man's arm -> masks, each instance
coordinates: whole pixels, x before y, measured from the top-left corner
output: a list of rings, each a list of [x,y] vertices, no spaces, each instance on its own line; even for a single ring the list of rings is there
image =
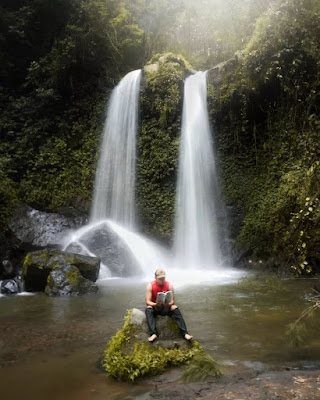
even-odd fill
[[[170,303],[166,303],[164,304],[170,307],[173,305],[175,300],[174,295],[174,290],[172,284],[170,284],[169,287],[169,291],[172,291],[172,300]]]
[[[152,302],[152,287],[150,283],[147,285],[146,292],[146,304],[147,306],[151,306],[153,307],[157,305],[157,303]]]

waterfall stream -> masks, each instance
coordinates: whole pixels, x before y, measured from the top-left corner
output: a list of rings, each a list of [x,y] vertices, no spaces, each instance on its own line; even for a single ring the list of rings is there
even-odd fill
[[[207,107],[207,85],[205,72],[199,72],[186,79],[185,84],[182,123],[182,128],[179,158],[176,211],[175,242],[174,241],[177,267],[197,269],[215,269],[221,262],[221,258],[219,238],[219,232],[217,220],[218,190],[214,156]]]
[[[141,70],[137,70],[129,73],[123,78],[114,90],[110,99],[107,115],[102,137],[98,166],[96,172],[93,201],[91,211],[91,220],[89,224],[72,233],[65,239],[64,250],[86,255],[98,257],[102,260],[99,278],[135,276],[147,276],[158,267],[168,265],[168,260],[165,250],[136,231],[135,224],[136,217],[135,202],[136,139],[138,120],[138,111]]]
[[[187,280],[194,280],[193,271],[197,270],[200,281],[209,279],[229,279],[235,272],[227,270],[222,271],[217,268],[221,263],[221,257],[217,216],[219,201],[218,189],[207,107],[206,80],[206,73],[200,72],[186,79],[183,112],[182,132],[180,148],[176,206],[177,210],[174,247],[174,256],[158,244],[139,233],[136,227],[135,192],[136,143],[141,69],[127,74],[113,91],[110,101],[101,144],[100,155],[96,175],[90,223],[69,235],[65,240],[64,250],[101,258],[102,263],[99,279],[114,277],[150,277],[155,269],[161,267],[170,269],[170,276],[182,282],[181,270],[185,271]]]
[[[108,109],[103,135],[99,160],[96,175],[93,200],[91,212],[91,221],[100,221],[107,218],[122,224],[128,228],[133,228],[135,221],[135,186],[136,142],[140,82],[141,78],[141,70],[137,70],[129,73],[125,76],[114,90],[111,97]]]

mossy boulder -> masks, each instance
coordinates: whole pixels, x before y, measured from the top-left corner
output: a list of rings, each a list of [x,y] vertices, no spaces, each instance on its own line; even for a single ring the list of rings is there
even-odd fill
[[[181,119],[183,99],[184,78],[188,73],[189,64],[182,56],[167,53],[154,55],[144,70],[142,85],[140,108],[141,116],[141,128],[137,143],[138,158],[137,163],[137,208],[144,233],[170,243],[172,237],[175,212],[175,198]]]
[[[50,272],[47,281],[47,285],[45,289],[45,293],[49,296],[74,296],[87,294],[91,293],[95,293],[98,291],[98,287],[91,281],[83,277],[78,269],[75,266],[69,265],[65,267],[60,267]]]
[[[50,272],[61,267],[72,266],[76,267],[80,272],[83,277],[91,281],[95,282],[98,278],[100,267],[100,261],[98,258],[64,252],[57,250],[47,249],[28,253],[24,259],[23,268],[23,274],[25,281],[26,289],[29,291],[44,291],[47,284],[47,280]]]
[[[150,344],[147,340],[149,334],[146,320],[145,313],[137,309],[131,309],[126,316],[124,326],[112,337],[105,350],[104,367],[107,373],[119,380],[129,381],[133,381],[137,378],[146,375],[155,375],[162,372],[169,367],[186,363],[196,355],[205,354],[203,349],[196,341],[190,342],[183,339],[180,335],[179,330],[174,320],[169,317],[158,316],[156,322],[160,339]]]

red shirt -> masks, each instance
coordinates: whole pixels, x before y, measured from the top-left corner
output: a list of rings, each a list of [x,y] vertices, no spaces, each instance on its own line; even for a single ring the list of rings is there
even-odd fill
[[[156,281],[157,280],[155,280],[151,282],[152,288],[152,302],[156,302],[157,293],[160,292],[165,292],[169,291],[169,282],[165,281],[164,280],[164,284],[161,286],[158,285]]]

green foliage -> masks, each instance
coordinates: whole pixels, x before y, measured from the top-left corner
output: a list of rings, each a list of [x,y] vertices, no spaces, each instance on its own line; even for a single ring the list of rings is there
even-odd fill
[[[4,173],[6,161],[8,162],[7,158],[0,159],[0,183],[1,181],[0,190],[0,226],[3,226],[2,231],[0,228],[0,235],[6,231],[7,223],[18,201],[17,190],[15,183],[11,179],[7,177],[5,171]]]
[[[175,366],[186,362],[198,354],[204,354],[202,347],[196,342],[192,343],[191,347],[187,349],[176,348],[174,349],[167,349],[159,347],[155,348],[150,343],[142,343],[136,342],[134,337],[135,331],[135,326],[128,324],[133,310],[129,310],[125,320],[124,326],[112,338],[105,349],[104,367],[107,373],[119,380],[129,381],[133,382],[136,379],[141,376],[158,374],[171,366]]]
[[[286,332],[286,336],[291,346],[296,347],[300,347],[304,345],[307,337],[307,332],[308,334],[306,327],[304,323],[292,323],[288,325]]]
[[[302,347],[306,343],[307,337],[309,332],[305,323],[309,320],[313,319],[315,313],[319,313],[320,309],[320,293],[318,288],[314,290],[316,294],[308,299],[308,302],[312,304],[306,308],[301,314],[299,318],[294,322],[288,325],[286,331],[286,336],[291,346],[296,347]]]
[[[159,62],[157,71],[146,72],[146,86],[141,99],[141,132],[138,139],[137,191],[138,208],[141,216],[142,223],[147,232],[167,240],[171,237],[173,227],[175,202],[176,169],[177,170],[181,107],[181,94],[180,90],[186,63],[183,59],[170,54],[156,56],[151,62]]]
[[[28,271],[28,269],[31,264],[31,255],[28,253],[25,258],[23,264],[23,275],[26,276]]]
[[[144,31],[144,48],[145,60],[151,59],[152,54],[170,51],[183,54],[189,60],[199,69],[208,68],[231,57],[236,51],[244,47],[250,38],[254,27],[254,20],[266,10],[271,0],[252,0],[239,2],[215,0],[206,1],[184,0],[148,0],[124,0],[126,4],[135,17],[139,25]]]
[[[76,269],[72,272],[66,272],[66,277],[70,285],[78,285],[79,283],[80,274],[79,270]]]
[[[143,31],[136,25],[131,14],[122,3],[112,0],[57,0],[54,4],[48,0],[32,0],[26,5],[19,3],[1,8],[0,53],[4,55],[4,62],[0,69],[0,101],[2,112],[0,117],[1,143],[0,149],[1,191],[0,213],[1,231],[5,231],[7,222],[17,199],[40,209],[56,211],[64,206],[90,203],[98,144],[103,122],[102,118],[106,100],[111,90],[122,75],[141,65]]]
[[[223,374],[221,368],[217,362],[210,356],[206,354],[201,354],[195,356],[188,364],[185,368],[182,377],[183,381],[188,382],[203,381],[210,377],[219,377]]]
[[[284,3],[277,2],[268,12],[257,21],[255,31],[245,50],[221,67],[222,78],[220,87],[210,88],[209,95],[212,121],[217,131],[217,143],[223,193],[228,203],[233,205],[244,218],[242,226],[237,222],[234,233],[239,251],[248,251],[259,257],[275,259],[275,264],[292,266],[297,274],[311,271],[310,260],[319,254],[320,244],[319,240],[320,226],[318,197],[320,192],[319,170],[320,140],[319,130],[320,78],[318,70],[320,59],[319,25],[320,11],[318,3],[313,0],[308,1],[292,0]]]

